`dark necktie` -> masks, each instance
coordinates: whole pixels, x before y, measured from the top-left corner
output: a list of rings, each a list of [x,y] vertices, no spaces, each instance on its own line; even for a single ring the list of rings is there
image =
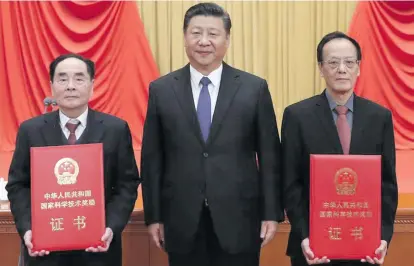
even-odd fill
[[[342,147],[343,153],[345,154],[349,154],[351,136],[351,132],[349,124],[348,124],[346,116],[348,109],[346,106],[338,106],[335,108],[338,114],[337,120],[336,123],[338,133]]]
[[[202,83],[202,88],[199,96],[197,108],[197,113],[201,130],[203,138],[205,142],[207,141],[210,129],[211,123],[211,100],[210,95],[208,90],[208,86],[211,82],[209,78],[205,77],[203,77],[200,81],[201,85]]]
[[[80,123],[79,124],[79,120],[76,124],[67,122],[66,125],[70,133],[68,139],[68,143],[71,145],[75,144],[77,139],[76,138],[75,132],[77,127],[78,127]]]

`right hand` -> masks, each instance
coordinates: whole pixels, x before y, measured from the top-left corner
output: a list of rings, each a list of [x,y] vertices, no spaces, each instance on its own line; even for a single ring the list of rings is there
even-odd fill
[[[33,247],[32,240],[32,232],[33,231],[29,230],[24,234],[23,240],[24,239],[25,246],[26,246],[28,250],[28,254],[32,257],[42,256],[47,255],[49,255],[50,252],[49,251],[41,250],[40,252],[38,251],[32,252]]]
[[[163,250],[164,248],[164,229],[163,224],[159,223],[156,223],[149,225],[148,230],[149,235],[150,235],[152,240],[157,247]]]
[[[301,245],[302,251],[305,258],[308,264],[308,265],[321,264],[328,263],[331,261],[325,256],[320,259],[314,256],[314,254],[310,248],[309,242],[309,238],[305,238],[302,242]]]

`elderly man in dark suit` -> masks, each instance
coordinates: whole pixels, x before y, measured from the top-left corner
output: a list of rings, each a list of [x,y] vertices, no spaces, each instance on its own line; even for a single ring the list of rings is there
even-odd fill
[[[92,95],[95,71],[95,67],[92,61],[75,54],[68,54],[57,57],[50,65],[50,78],[53,96],[59,106],[59,110],[36,117],[23,122],[19,129],[16,142],[16,147],[10,167],[7,189],[12,213],[14,217],[18,232],[24,243],[24,247],[22,260],[24,265],[69,266],[75,265],[96,266],[107,266],[122,265],[121,234],[128,221],[137,197],[137,188],[139,184],[139,175],[133,151],[131,134],[127,123],[116,117],[96,111],[88,107],[88,101]],[[104,247],[90,248],[84,251],[50,252],[48,251],[32,252],[32,246],[30,194],[31,181],[30,174],[30,148],[34,147],[82,144],[88,143],[103,143],[104,155],[104,186],[105,192],[106,230],[102,238],[106,245]]]
[[[354,86],[360,72],[359,65],[362,57],[360,46],[355,40],[340,32],[334,32],[325,36],[318,45],[317,51],[320,73],[326,82],[326,90],[320,95],[315,96],[292,105],[285,109],[282,125],[282,140],[284,179],[284,191],[287,214],[292,227],[288,245],[287,253],[291,258],[292,266],[304,266],[309,264],[330,263],[330,265],[352,266],[361,265],[365,262],[376,264],[382,264],[393,234],[393,225],[396,212],[398,195],[395,165],[395,148],[392,115],[389,110],[373,102],[358,96],[354,93]],[[309,247],[309,170],[310,154],[373,154],[382,155],[382,223],[381,240],[376,251],[380,259],[367,257],[361,261],[334,261],[330,262],[329,258],[315,258]]]
[[[142,175],[145,219],[154,242],[168,252],[170,265],[255,266],[259,264],[259,252],[261,247],[273,238],[278,222],[285,220],[281,202],[280,161],[280,142],[271,97],[265,80],[227,65],[223,60],[230,41],[231,20],[228,14],[218,5],[201,3],[190,8],[185,14],[183,30],[186,50],[190,63],[184,67],[152,82],[150,86],[148,111],[144,128],[141,171]]]

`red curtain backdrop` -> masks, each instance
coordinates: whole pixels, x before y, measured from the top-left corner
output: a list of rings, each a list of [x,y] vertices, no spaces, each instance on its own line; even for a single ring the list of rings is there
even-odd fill
[[[396,166],[400,194],[414,194],[414,168],[412,167],[414,159],[414,2],[370,1],[372,2],[360,2],[356,8],[348,33],[359,42],[362,48],[363,59],[361,65],[361,73],[356,88],[356,93],[391,109],[393,114],[395,138],[397,152],[396,157],[397,161]],[[402,200],[399,204],[403,206],[408,205]]]
[[[348,33],[359,42],[362,48],[362,56],[361,72],[356,89],[356,93],[391,109],[393,114],[396,144],[397,150],[414,150],[414,2],[407,2],[373,1],[371,2],[360,2],[356,8]]]
[[[7,172],[14,147],[16,134],[20,123],[43,112],[43,99],[51,94],[48,72],[48,66],[55,57],[63,53],[74,52],[92,59],[96,64],[96,77],[93,97],[90,103],[92,108],[118,116],[128,121],[132,131],[134,146],[138,156],[141,144],[142,128],[146,113],[149,82],[155,79],[159,74],[150,49],[136,3],[123,1],[115,2],[100,1],[92,2],[24,2],[0,2],[0,172],[0,176],[7,177]]]

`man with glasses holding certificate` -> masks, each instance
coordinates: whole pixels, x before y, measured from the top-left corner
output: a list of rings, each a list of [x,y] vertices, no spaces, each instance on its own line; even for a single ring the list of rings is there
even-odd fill
[[[398,194],[395,167],[395,148],[392,115],[389,110],[368,100],[358,96],[354,92],[354,87],[360,72],[360,64],[362,57],[361,49],[358,43],[353,39],[341,32],[333,32],[323,37],[317,48],[317,57],[320,74],[326,81],[326,89],[320,94],[287,107],[284,113],[282,125],[282,152],[284,176],[284,191],[287,214],[292,227],[288,244],[287,253],[291,258],[292,266],[301,266],[325,263],[329,265],[353,266],[371,264],[382,264],[393,234],[393,226],[397,205]],[[367,254],[358,259],[349,259],[350,253],[344,252],[346,244],[351,243],[343,241],[341,259],[334,259],[322,254],[315,254],[311,246],[320,244],[309,239],[313,229],[318,227],[309,220],[313,216],[311,200],[315,197],[321,197],[321,193],[311,193],[312,184],[320,184],[326,191],[331,191],[338,199],[342,199],[339,192],[337,196],[334,185],[344,188],[356,185],[356,179],[347,172],[341,178],[342,184],[334,183],[335,173],[329,182],[319,182],[323,176],[317,174],[312,176],[312,165],[309,159],[314,155],[346,155],[341,159],[353,157],[347,155],[376,155],[381,158],[378,164],[378,192],[380,196],[373,198],[381,210],[381,215],[378,214],[378,242],[372,250],[372,254],[376,255]],[[338,228],[331,239],[340,240],[348,236],[348,231],[341,232]],[[316,236],[326,233],[330,230],[316,230]],[[359,175],[359,181],[364,182],[365,175]],[[322,164],[323,172],[330,164]],[[371,193],[360,189],[357,193]],[[324,249],[329,249],[333,246],[325,245]],[[364,171],[370,170],[365,167]],[[329,243],[340,243],[333,241]]]

